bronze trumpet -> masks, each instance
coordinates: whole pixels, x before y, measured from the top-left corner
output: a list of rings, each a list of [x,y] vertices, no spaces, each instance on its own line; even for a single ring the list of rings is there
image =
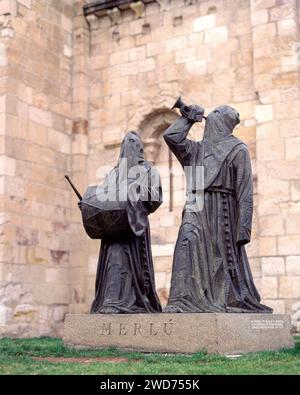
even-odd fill
[[[204,115],[204,109],[201,109],[201,111],[197,111],[184,103],[181,98],[181,96],[179,96],[172,108],[172,109],[177,108],[179,109],[181,114],[188,119],[195,122],[202,122],[203,117],[205,120],[206,118]]]

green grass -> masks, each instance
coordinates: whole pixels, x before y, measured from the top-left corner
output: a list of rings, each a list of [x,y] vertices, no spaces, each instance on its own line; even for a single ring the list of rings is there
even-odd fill
[[[242,375],[256,374],[261,375],[300,374],[300,337],[296,337],[295,348],[291,350],[283,350],[276,352],[265,352],[248,354],[236,359],[231,359],[221,356],[199,353],[191,355],[148,354],[123,352],[111,348],[104,350],[74,350],[64,347],[60,339],[49,338],[15,339],[4,338],[0,340],[0,375],[7,375],[12,374],[17,375],[29,374],[34,375],[46,374],[53,375],[61,375],[70,374],[77,375],[94,374],[98,375],[109,374],[143,374],[147,375],[154,374],[180,374],[215,375],[213,374],[229,375],[233,374]],[[63,363],[33,360],[33,357],[127,357],[129,362],[117,363],[107,362],[79,363]]]

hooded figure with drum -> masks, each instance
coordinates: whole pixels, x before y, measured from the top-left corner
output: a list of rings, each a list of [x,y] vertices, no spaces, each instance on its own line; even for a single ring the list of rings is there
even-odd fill
[[[94,239],[101,239],[101,244],[97,269],[95,289],[95,298],[92,304],[91,313],[107,314],[130,313],[152,313],[161,311],[161,306],[156,292],[152,256],[148,215],[156,210],[162,204],[162,190],[158,171],[144,158],[143,147],[140,137],[137,132],[128,132],[122,142],[118,163],[107,175],[103,185],[88,187],[79,204],[82,214],[83,225],[88,235]]]

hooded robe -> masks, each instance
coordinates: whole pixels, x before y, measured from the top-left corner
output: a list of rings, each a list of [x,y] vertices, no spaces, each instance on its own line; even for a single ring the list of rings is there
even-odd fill
[[[122,143],[118,164],[108,175],[104,183],[100,188],[104,190],[115,181],[120,186],[126,180],[128,187],[126,207],[129,226],[128,232],[112,237],[102,239],[96,277],[96,287],[95,298],[92,304],[91,313],[147,313],[160,312],[161,308],[155,287],[148,215],[156,210],[162,202],[162,192],[158,172],[144,159],[142,143],[136,132],[129,132],[125,137]],[[136,177],[132,177],[131,170],[137,166],[141,166],[143,178],[147,177],[147,183],[137,183]],[[132,190],[138,190],[140,199],[133,198]],[[128,162],[124,168],[124,158]]]
[[[207,116],[203,140],[199,143],[186,138],[193,122],[183,117],[177,119],[165,132],[164,139],[183,167],[190,166],[194,169],[198,166],[204,166],[203,195],[203,208],[199,210],[188,210],[189,205],[199,192],[194,178],[187,188],[187,203],[183,211],[182,222],[175,247],[169,300],[164,312],[273,312],[270,308],[261,304],[259,294],[254,283],[244,245],[250,242],[253,207],[253,188],[250,158],[247,147],[244,143],[230,133],[239,122],[239,114],[230,106],[220,106]]]

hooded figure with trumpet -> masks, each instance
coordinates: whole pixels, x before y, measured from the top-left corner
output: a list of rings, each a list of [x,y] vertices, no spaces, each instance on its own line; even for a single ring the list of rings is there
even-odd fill
[[[187,200],[183,211],[182,222],[179,232],[174,254],[170,294],[168,303],[164,311],[170,313],[199,312],[227,312],[231,313],[252,312],[272,313],[272,309],[260,303],[260,296],[255,286],[245,249],[245,245],[250,242],[253,207],[253,188],[250,158],[246,144],[231,134],[240,121],[238,111],[228,106],[219,106],[206,117],[203,116],[204,110],[197,105],[187,106],[179,98],[174,106],[179,108],[182,115],[165,132],[164,139],[185,170],[187,176]],[[199,143],[186,138],[194,122],[201,122],[203,117],[206,121],[203,139]]]

